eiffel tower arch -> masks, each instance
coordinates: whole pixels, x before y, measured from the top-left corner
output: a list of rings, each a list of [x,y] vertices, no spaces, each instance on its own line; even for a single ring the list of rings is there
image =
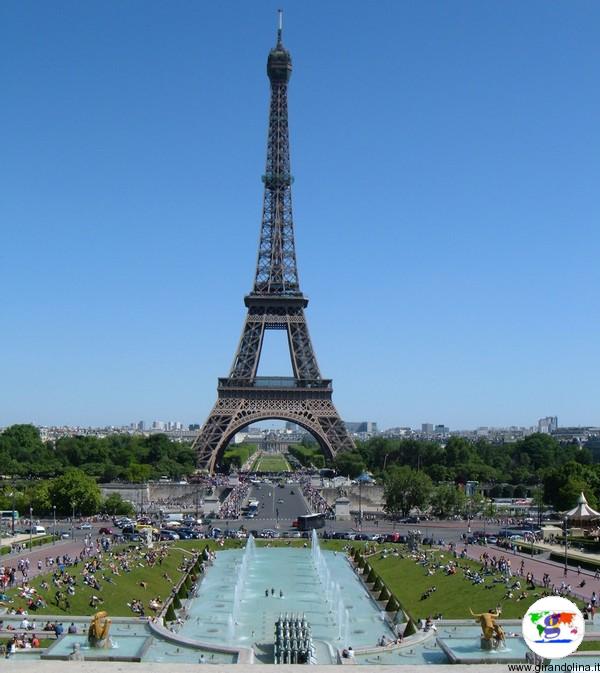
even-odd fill
[[[267,419],[279,419],[293,422],[304,428],[314,436],[326,456],[333,458],[340,451],[353,449],[354,445],[332,401],[332,380],[322,378],[310,337],[304,311],[309,302],[300,289],[296,260],[291,187],[293,181],[290,166],[287,92],[292,66],[290,53],[282,45],[281,11],[276,45],[268,54],[267,69],[271,91],[262,219],[255,279],[252,292],[244,298],[247,315],[229,376],[218,380],[218,399],[194,442],[198,467],[214,472],[222,454],[235,434],[250,424]],[[257,375],[265,330],[281,330],[286,331],[293,377],[262,377]]]

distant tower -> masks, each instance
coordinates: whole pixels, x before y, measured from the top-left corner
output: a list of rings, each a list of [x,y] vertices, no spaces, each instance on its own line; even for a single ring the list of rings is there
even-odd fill
[[[332,402],[332,381],[322,378],[312,346],[304,313],[309,301],[300,290],[295,251],[289,147],[287,91],[292,69],[291,55],[282,44],[282,14],[280,10],[276,45],[269,54],[266,68],[271,87],[266,169],[263,179],[264,189],[263,211],[254,288],[244,299],[248,312],[229,377],[219,379],[217,401],[194,443],[199,467],[214,471],[221,455],[234,435],[249,424],[266,419],[280,419],[294,423],[308,430],[317,440],[322,450],[331,458],[339,451],[353,449],[354,445]],[[286,330],[294,377],[258,377],[257,372],[265,330]]]

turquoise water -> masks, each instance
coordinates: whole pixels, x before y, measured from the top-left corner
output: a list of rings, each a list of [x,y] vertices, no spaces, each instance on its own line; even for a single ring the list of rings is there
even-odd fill
[[[140,636],[120,636],[111,635],[112,647],[106,648],[90,648],[87,641],[87,635],[81,634],[67,634],[48,649],[47,654],[53,656],[67,656],[73,651],[75,643],[79,645],[84,657],[105,658],[140,657],[142,649],[148,639],[148,635]]]
[[[182,636],[196,640],[233,646],[251,647],[255,644],[273,643],[274,637],[274,624],[281,613],[299,613],[305,615],[312,628],[312,637],[316,642],[318,663],[330,663],[334,650],[351,645],[354,649],[375,646],[382,634],[392,638],[391,628],[382,619],[380,610],[367,593],[343,554],[323,550],[322,555],[332,580],[325,587],[319,575],[310,549],[286,548],[254,548],[244,563],[244,550],[219,551],[213,566],[209,567],[196,596],[188,607],[188,618],[179,632]]]
[[[199,663],[201,655],[204,655],[204,663],[219,664],[230,664],[235,663],[238,655],[232,654],[212,652],[205,650],[190,648],[165,641],[153,639],[152,643],[142,658],[142,662],[177,663]]]
[[[480,649],[480,640],[479,636],[474,638],[470,637],[458,637],[450,639],[442,637],[444,642],[455,655],[458,658],[466,664],[470,660],[477,661],[482,659],[489,660],[489,664],[499,659],[513,659],[517,661],[525,661],[525,655],[528,650],[527,646],[522,638],[507,638],[505,642],[505,647],[495,650],[487,651]]]

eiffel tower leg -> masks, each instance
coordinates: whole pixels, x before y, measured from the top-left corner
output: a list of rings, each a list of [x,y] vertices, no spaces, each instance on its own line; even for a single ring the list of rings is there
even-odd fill
[[[289,390],[274,399],[267,392],[253,390],[252,397],[229,397],[222,393],[192,447],[197,451],[199,468],[214,472],[223,453],[236,433],[241,431],[250,424],[270,419],[278,419],[292,422],[302,427],[312,434],[327,457],[332,460],[339,452],[353,449],[354,445],[332,401],[324,397],[304,398],[294,397],[294,391]]]

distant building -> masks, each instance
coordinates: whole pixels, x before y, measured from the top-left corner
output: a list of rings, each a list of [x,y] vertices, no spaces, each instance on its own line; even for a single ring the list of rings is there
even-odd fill
[[[431,423],[423,423],[421,426],[421,432],[424,434],[433,434],[434,430],[434,425]]]
[[[377,433],[377,423],[375,422],[364,421],[360,422],[348,422],[344,421],[344,424],[349,433]]]
[[[188,430],[191,431],[199,431],[200,429],[200,424],[189,424],[188,426]]]
[[[554,432],[558,429],[558,420],[557,416],[551,416],[539,419],[538,424],[538,432],[545,434],[550,434]]]
[[[437,424],[439,425],[435,425],[434,432],[434,434],[444,436],[448,434],[449,434],[450,430],[448,427],[442,424]]]
[[[145,429],[145,422],[142,420],[140,420],[137,424],[137,430],[142,431],[146,430]]]

